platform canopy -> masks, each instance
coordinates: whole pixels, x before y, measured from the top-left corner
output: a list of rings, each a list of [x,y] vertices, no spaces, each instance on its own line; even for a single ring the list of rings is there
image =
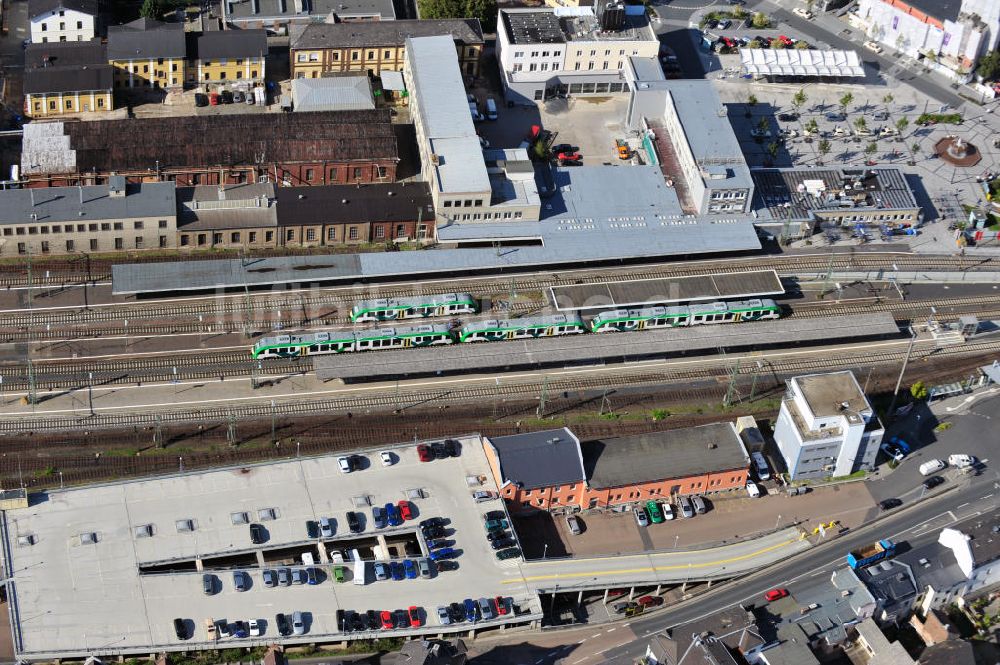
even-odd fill
[[[792,49],[745,49],[740,49],[741,68],[744,73],[756,76],[799,76],[822,77],[865,77],[864,67],[857,52],[840,50]]]

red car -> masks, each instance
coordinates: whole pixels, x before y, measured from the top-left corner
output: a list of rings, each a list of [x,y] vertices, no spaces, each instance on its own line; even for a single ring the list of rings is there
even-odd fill
[[[418,444],[417,447],[417,452],[420,462],[427,462],[432,461],[434,457],[431,450],[429,446],[425,444]]]
[[[409,520],[413,519],[413,515],[410,503],[406,500],[400,500],[397,505],[400,515],[403,520]]]
[[[210,105],[215,106],[220,105],[221,101],[219,94],[214,92],[209,94],[209,101]]]
[[[420,627],[421,624],[419,612],[419,608],[416,606],[410,606],[408,609],[408,615],[411,628],[412,627]]]
[[[382,629],[392,629],[395,627],[392,613],[387,610],[383,610],[380,616],[382,624]]]
[[[508,610],[505,598],[501,596],[497,596],[495,599],[495,602],[497,609],[498,614],[502,616],[507,614]]]
[[[662,605],[664,601],[662,597],[656,596],[647,595],[638,598],[636,602],[640,605],[647,607],[650,607]]]
[[[784,35],[779,35],[778,40],[787,47],[792,47],[794,43],[792,39]]]
[[[771,602],[785,597],[789,595],[787,589],[777,588],[767,591],[764,596],[767,601]]]
[[[579,161],[583,159],[582,155],[577,152],[562,152],[557,154],[557,158],[562,161]]]

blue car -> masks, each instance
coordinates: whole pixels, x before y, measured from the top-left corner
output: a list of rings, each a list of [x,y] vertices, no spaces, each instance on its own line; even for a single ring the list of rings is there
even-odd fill
[[[427,543],[428,548],[432,550],[435,549],[440,549],[448,546],[449,541],[442,539],[436,539],[432,540],[428,540]]]
[[[902,439],[899,437],[893,437],[889,440],[891,444],[895,444],[904,454],[910,454],[911,450],[910,446]]]
[[[471,599],[464,599],[464,607],[466,615],[466,620],[470,622],[475,622],[478,617],[478,607],[476,602]]]
[[[457,552],[453,548],[445,547],[445,548],[434,550],[429,553],[430,560],[437,561],[443,559],[449,559],[457,556]]]
[[[403,564],[399,562],[392,562],[390,565],[392,573],[392,578],[397,581],[405,579],[405,570]]]
[[[398,509],[393,503],[387,503],[385,506],[385,510],[388,522],[390,526],[397,526],[401,525],[403,521]]]
[[[416,579],[417,575],[417,569],[414,561],[408,559],[403,561],[403,565],[406,579]]]
[[[375,528],[381,529],[386,527],[387,523],[386,518],[386,514],[383,508],[379,506],[372,506],[372,515]]]

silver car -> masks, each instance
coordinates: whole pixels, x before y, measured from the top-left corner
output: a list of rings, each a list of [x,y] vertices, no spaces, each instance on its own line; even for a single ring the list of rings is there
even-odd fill
[[[690,518],[694,516],[694,510],[691,501],[688,497],[683,496],[678,499],[678,506],[683,518]]]
[[[696,495],[691,498],[696,514],[704,514],[707,510],[707,508],[703,498]]]
[[[320,528],[322,536],[326,538],[333,537],[335,530],[334,521],[330,518],[325,517],[320,519]]]
[[[297,611],[292,614],[292,629],[294,635],[301,635],[305,634],[305,626],[303,618],[302,613]]]
[[[289,586],[291,583],[291,574],[289,568],[281,568],[277,570],[278,584],[281,586]]]
[[[278,581],[277,576],[274,570],[268,569],[264,569],[262,572],[262,577],[265,587],[271,588],[277,586]]]
[[[380,562],[376,562],[373,567],[376,580],[379,581],[384,581],[390,578],[390,573],[387,564]]]
[[[634,515],[636,522],[639,527],[648,527],[649,523],[648,517],[645,509],[641,507],[634,508]]]

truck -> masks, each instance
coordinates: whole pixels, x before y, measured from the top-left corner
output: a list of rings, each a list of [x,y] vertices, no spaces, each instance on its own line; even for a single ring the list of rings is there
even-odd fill
[[[855,550],[850,551],[847,555],[847,562],[850,567],[855,570],[866,567],[883,559],[892,557],[895,553],[895,543],[888,539],[882,539],[871,545]]]
[[[620,139],[616,139],[616,145],[618,157],[621,160],[627,160],[631,157],[631,152],[627,143]]]

